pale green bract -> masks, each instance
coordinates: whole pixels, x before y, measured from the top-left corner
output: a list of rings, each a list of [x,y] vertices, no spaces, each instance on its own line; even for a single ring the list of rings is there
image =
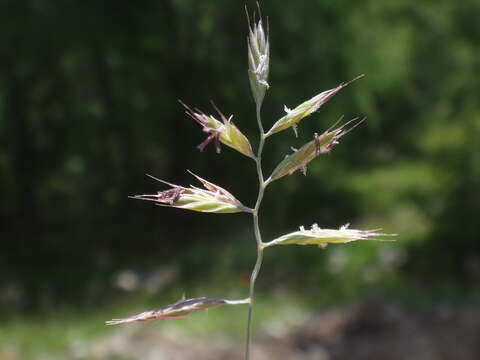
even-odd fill
[[[379,229],[373,230],[363,230],[349,229],[349,223],[337,229],[321,229],[317,224],[313,224],[310,230],[306,230],[302,225],[299,231],[292,232],[275,239],[269,242],[262,244],[266,247],[277,245],[289,245],[293,244],[298,245],[317,245],[321,247],[325,247],[330,243],[345,243],[360,240],[389,241],[381,237],[395,236],[395,234],[387,234],[379,232]]]
[[[299,170],[306,174],[306,165],[321,154],[329,153],[335,145],[339,144],[339,139],[361,123],[364,119],[360,120],[356,118],[347,122],[341,126],[335,129],[330,128],[320,135],[314,133],[314,139],[304,145],[299,149],[294,151],[294,153],[285,157],[274,170],[268,180],[268,182],[276,180],[286,175],[290,175]],[[347,125],[354,124],[347,129]],[[333,128],[340,120],[332,126]]]
[[[170,186],[171,189],[157,192],[157,194],[146,194],[131,196],[131,198],[155,202],[157,205],[162,206],[180,208],[199,212],[216,213],[228,213],[249,212],[252,210],[242,205],[230,192],[190,172],[195,177],[201,182],[205,189],[202,189],[191,185],[189,188],[177,185],[161,180],[149,175],[154,179]]]
[[[250,143],[248,139],[231,121],[231,116],[227,121],[223,123],[219,129],[221,131],[220,140],[222,143],[230,147],[251,158],[254,158],[254,156]]]
[[[289,109],[285,106],[284,108],[286,115],[279,119],[266,134],[267,137],[273,134],[292,127],[297,136],[297,125],[301,120],[315,112],[339,92],[339,91],[353,82],[363,77],[363,74],[345,83],[342,83],[336,87],[322,92],[299,105],[293,109]]]
[[[315,112],[324,104],[329,100],[336,94],[344,87],[347,85],[341,83],[340,85],[332,89],[323,92],[304,102],[293,109],[289,109],[285,106],[286,115],[279,119],[266,134],[267,137],[273,134],[292,127],[296,130],[296,127],[301,120],[306,117]]]
[[[286,175],[292,175],[296,170],[301,170],[306,174],[306,165],[319,155],[323,152],[326,152],[327,145],[331,144],[336,135],[338,135],[340,130],[333,130],[335,131],[323,133],[320,140],[312,140],[304,145],[299,149],[294,151],[294,153],[285,157],[274,170],[269,180],[271,181],[276,180]],[[320,141],[320,152],[317,151],[318,147],[315,142]]]
[[[220,152],[220,143],[230,147],[251,158],[255,158],[251,145],[248,139],[232,122],[232,114],[228,119],[214,104],[214,106],[222,121],[217,120],[213,115],[208,115],[196,108],[193,109],[181,101],[180,102],[186,109],[186,113],[193,119],[203,127],[203,131],[209,135],[206,140],[197,147],[202,151],[209,142],[214,141],[217,152]]]
[[[269,86],[268,82],[270,53],[268,37],[263,29],[262,20],[260,19],[258,23],[254,23],[253,26],[249,26],[248,47],[248,61],[249,67],[248,74],[253,97],[257,105],[262,103],[264,98],[265,93]]]

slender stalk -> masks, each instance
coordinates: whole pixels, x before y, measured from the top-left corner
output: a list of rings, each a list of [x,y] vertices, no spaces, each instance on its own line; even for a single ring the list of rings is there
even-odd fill
[[[260,133],[260,140],[257,155],[255,160],[259,184],[259,189],[255,207],[252,212],[254,233],[257,244],[257,257],[255,265],[250,278],[249,297],[250,300],[248,310],[247,331],[246,346],[245,359],[250,360],[251,348],[251,326],[253,318],[254,297],[255,283],[262,264],[263,256],[263,244],[259,224],[259,218],[258,213],[263,197],[265,188],[267,184],[265,183],[261,164],[261,158],[264,144],[266,139],[261,119],[260,111],[261,109],[261,104],[257,103],[256,110],[256,115]]]

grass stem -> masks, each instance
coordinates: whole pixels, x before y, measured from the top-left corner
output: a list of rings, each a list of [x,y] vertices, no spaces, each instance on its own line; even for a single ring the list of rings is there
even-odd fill
[[[261,267],[263,258],[263,244],[259,224],[259,210],[263,197],[266,186],[267,185],[264,180],[261,161],[261,158],[265,141],[265,135],[261,119],[261,103],[257,103],[256,108],[256,114],[260,135],[259,145],[257,155],[255,160],[259,184],[259,189],[255,207],[252,212],[253,218],[253,225],[255,237],[257,244],[257,259],[253,270],[251,274],[249,292],[249,298],[250,300],[248,308],[247,329],[245,359],[250,360],[251,358],[251,347],[252,331],[251,329],[253,317],[255,283]]]

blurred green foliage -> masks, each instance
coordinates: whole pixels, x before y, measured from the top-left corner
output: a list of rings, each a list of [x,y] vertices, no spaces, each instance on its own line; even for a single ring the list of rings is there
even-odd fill
[[[226,148],[219,156],[210,147],[201,155],[194,148],[204,137],[199,127],[184,114],[177,98],[209,112],[211,99],[228,115],[233,113],[236,125],[256,144],[257,132],[247,75],[246,42],[247,27],[243,2],[212,0],[145,0],[141,2],[87,1],[27,1],[5,0],[0,3],[0,179],[1,190],[0,302],[7,307],[35,309],[70,302],[87,306],[105,301],[117,294],[111,280],[121,268],[148,272],[165,264],[179,269],[179,284],[214,281],[244,284],[254,260],[254,244],[248,216],[192,214],[128,200],[127,195],[160,190],[160,185],[143,176],[146,172],[181,185],[191,183],[187,168],[231,191],[246,205],[252,204],[257,190],[254,165],[249,159]],[[284,103],[291,108],[314,95],[364,73],[366,77],[349,86],[300,126],[298,140],[290,130],[271,137],[264,150],[267,175],[292,147],[299,147],[341,117],[367,116],[369,121],[349,135],[331,154],[316,160],[309,168],[307,178],[297,173],[271,185],[267,191],[261,218],[265,240],[316,222],[321,226],[336,227],[348,222],[362,228],[379,228],[401,234],[395,244],[331,246],[326,249],[296,247],[268,250],[260,287],[309,286],[313,289],[329,287],[343,296],[354,296],[362,286],[398,288],[413,282],[421,288],[440,286],[446,281],[473,292],[480,277],[480,96],[480,29],[476,23],[480,8],[478,0],[392,1],[319,0],[288,2],[265,0],[260,3],[269,20],[271,36],[271,77],[263,114],[266,129],[282,116]]]

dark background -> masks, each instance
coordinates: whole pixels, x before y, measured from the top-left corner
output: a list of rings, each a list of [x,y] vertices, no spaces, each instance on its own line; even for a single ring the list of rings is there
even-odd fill
[[[1,190],[0,299],[3,310],[34,311],[60,305],[83,307],[107,302],[120,293],[115,281],[119,273],[147,274],[168,268],[177,274],[167,288],[216,284],[219,293],[232,286],[246,293],[248,276],[256,256],[249,215],[218,215],[191,213],[128,199],[128,195],[154,192],[165,187],[144,176],[145,172],[184,186],[195,182],[184,170],[188,169],[226,188],[245,204],[252,207],[258,190],[254,162],[226,147],[219,156],[210,146],[201,154],[194,147],[205,138],[198,125],[185,115],[178,99],[212,114],[212,99],[256,145],[258,136],[247,76],[246,39],[247,25],[243,1],[194,0],[92,1],[0,1],[0,185]],[[291,108],[320,92],[365,73],[365,77],[346,88],[300,125],[298,140],[289,129],[270,138],[265,147],[264,166],[267,175],[286,153],[310,140],[312,133],[325,130],[340,117],[367,116],[367,122],[346,137],[334,151],[311,164],[306,178],[298,173],[270,185],[260,215],[265,240],[316,222],[323,227],[337,227],[349,221],[356,228],[378,228],[400,234],[396,243],[353,244],[326,248],[285,247],[268,251],[259,289],[325,289],[346,299],[372,291],[407,297],[419,297],[437,301],[464,301],[478,295],[480,275],[480,103],[478,75],[480,71],[480,6],[477,0],[394,1],[264,1],[260,3],[271,28],[270,87],[262,110],[266,129],[283,115],[283,104]],[[246,2],[253,11],[255,2]]]

